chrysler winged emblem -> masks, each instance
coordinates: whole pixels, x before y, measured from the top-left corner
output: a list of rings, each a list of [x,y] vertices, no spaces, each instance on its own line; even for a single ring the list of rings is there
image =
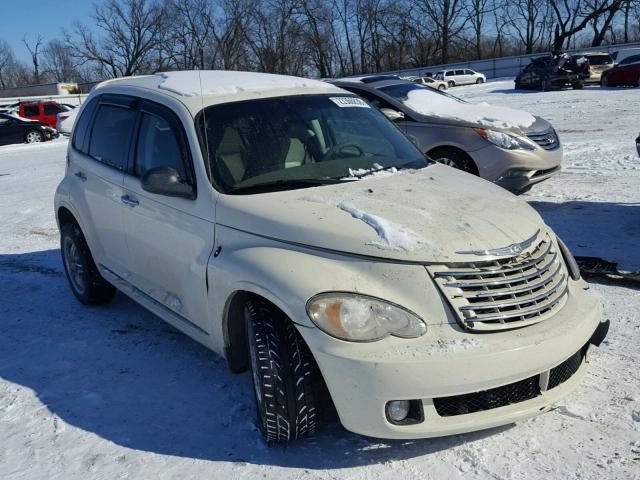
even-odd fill
[[[466,254],[482,256],[495,256],[516,255],[527,249],[529,247],[535,242],[541,230],[537,230],[533,236],[519,243],[515,243],[507,246],[494,249],[486,250],[456,251],[459,254]]]

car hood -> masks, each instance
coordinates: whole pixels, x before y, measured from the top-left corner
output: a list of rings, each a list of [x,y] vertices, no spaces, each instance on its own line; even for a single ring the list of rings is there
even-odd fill
[[[290,243],[342,253],[360,255],[396,261],[422,263],[468,261],[474,257],[465,251],[497,249],[524,241],[545,228],[542,219],[527,203],[499,187],[479,178],[442,165],[437,164],[418,170],[404,170],[396,173],[380,172],[356,181],[310,188],[246,195],[221,195],[216,208],[216,223],[252,234]]]

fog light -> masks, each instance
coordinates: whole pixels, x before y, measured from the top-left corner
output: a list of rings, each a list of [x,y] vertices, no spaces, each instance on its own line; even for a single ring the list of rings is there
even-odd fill
[[[387,407],[387,414],[389,418],[392,422],[401,422],[406,419],[409,413],[410,409],[410,400],[399,400],[395,401],[388,402]]]

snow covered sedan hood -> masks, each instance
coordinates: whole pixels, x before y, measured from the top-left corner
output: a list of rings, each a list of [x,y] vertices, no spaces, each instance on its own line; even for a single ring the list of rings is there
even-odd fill
[[[469,261],[472,256],[456,252],[500,248],[526,240],[545,226],[539,215],[526,203],[501,188],[479,178],[442,165],[437,164],[416,171],[408,170],[393,173],[381,172],[357,181],[304,189],[246,195],[222,195],[217,205],[216,222],[235,229],[282,241],[340,252],[407,262],[442,262]]]

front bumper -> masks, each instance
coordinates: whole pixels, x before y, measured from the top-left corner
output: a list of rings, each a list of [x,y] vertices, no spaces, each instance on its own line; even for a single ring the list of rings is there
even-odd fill
[[[517,192],[530,186],[541,182],[560,172],[563,155],[562,144],[554,150],[546,150],[538,146],[533,150],[505,150],[495,146],[491,145],[474,152],[469,152],[478,168],[480,177],[493,182],[510,191]]]
[[[299,327],[300,332],[311,349],[327,385],[343,426],[352,432],[379,438],[412,439],[463,433],[503,425],[539,414],[575,388],[586,371],[586,361],[580,360],[573,374],[552,389],[548,387],[551,370],[564,364],[587,346],[599,327],[602,308],[599,301],[584,291],[586,284],[580,280],[572,286],[567,303],[554,317],[534,325],[516,330],[486,334],[474,334],[463,331],[455,325],[449,324],[430,326],[425,336],[411,340],[390,337],[379,342],[359,344],[333,339],[317,329]],[[481,393],[520,382],[533,377],[539,384],[539,393],[531,398],[494,408],[449,416],[439,415],[435,399]],[[423,407],[424,421],[408,425],[393,425],[385,416],[385,405],[391,400],[417,400]]]

